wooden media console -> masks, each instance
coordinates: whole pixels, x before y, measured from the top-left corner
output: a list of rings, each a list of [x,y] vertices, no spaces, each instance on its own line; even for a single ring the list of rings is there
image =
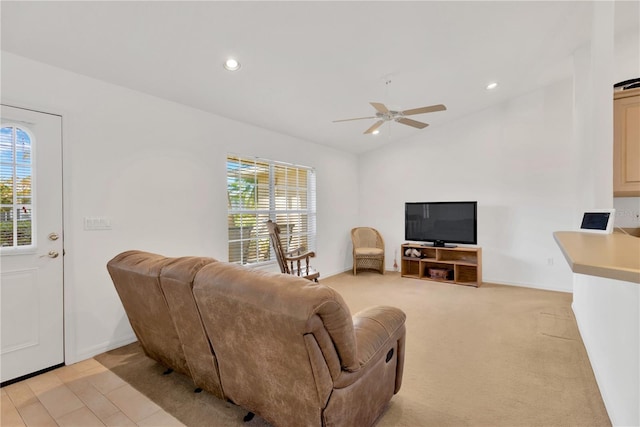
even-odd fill
[[[401,276],[477,287],[482,284],[482,247],[438,247],[426,246],[415,243],[406,243],[401,246]],[[408,249],[420,252],[417,256],[405,254]]]

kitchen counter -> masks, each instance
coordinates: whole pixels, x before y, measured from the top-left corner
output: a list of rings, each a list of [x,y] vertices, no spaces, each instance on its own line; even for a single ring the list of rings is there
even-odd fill
[[[640,238],[617,232],[610,234],[603,234],[567,231],[559,231],[554,233],[554,237],[573,272],[589,275],[631,282],[640,284]]]
[[[622,231],[606,234],[562,231],[554,233],[554,237],[573,272],[573,298],[572,309],[608,414],[613,425],[627,425],[640,426],[640,285],[640,238]]]

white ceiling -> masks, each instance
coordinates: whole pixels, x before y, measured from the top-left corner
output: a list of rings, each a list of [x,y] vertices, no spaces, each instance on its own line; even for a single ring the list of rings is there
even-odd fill
[[[138,2],[19,2],[1,1],[1,45],[4,50],[62,68],[244,122],[357,154],[422,132],[427,137],[431,128],[571,74],[571,53],[588,42],[591,31],[591,2],[567,1],[382,2],[378,1],[335,2],[154,1]],[[332,120],[374,115],[369,101],[381,102],[401,110],[443,103],[449,110],[411,117],[431,124],[423,131],[396,123],[385,124],[378,136],[362,135],[375,119],[332,124]],[[616,2],[616,32],[638,27],[638,2]],[[221,65],[228,56],[236,56],[243,66],[237,73],[226,72]],[[497,80],[500,88],[492,92],[484,90],[487,83]]]

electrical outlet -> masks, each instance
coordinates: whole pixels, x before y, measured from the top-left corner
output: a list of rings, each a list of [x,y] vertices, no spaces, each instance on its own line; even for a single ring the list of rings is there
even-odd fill
[[[640,226],[640,216],[639,207],[635,199],[637,198],[616,198],[614,201],[614,206],[616,209],[615,226],[622,228],[634,228]]]

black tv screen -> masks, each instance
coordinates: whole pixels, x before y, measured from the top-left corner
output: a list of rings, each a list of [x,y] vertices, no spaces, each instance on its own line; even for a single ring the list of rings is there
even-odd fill
[[[434,246],[444,246],[449,243],[472,244],[477,244],[477,201],[458,201],[454,202],[405,202],[405,239],[409,241],[424,242],[432,242]]]

